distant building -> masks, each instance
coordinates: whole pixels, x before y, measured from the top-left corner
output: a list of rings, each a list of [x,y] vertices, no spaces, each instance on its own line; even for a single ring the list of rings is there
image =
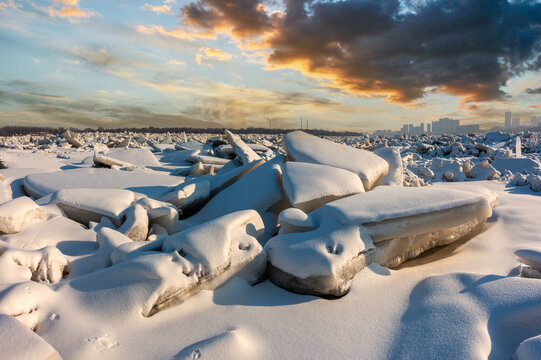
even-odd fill
[[[510,111],[506,111],[508,112],[505,112],[505,128],[510,128],[511,126],[512,117],[512,113]]]
[[[432,133],[437,134],[441,134],[450,133],[448,134],[457,133],[460,125],[460,121],[448,118],[441,118],[437,121],[432,122]]]
[[[425,129],[425,123],[420,123],[418,127],[413,124],[403,124],[402,128],[398,131],[386,130],[378,130],[373,133],[375,135],[386,135],[390,136],[399,135],[421,135],[426,133],[439,134],[463,134],[476,133],[480,131],[480,125],[460,125],[460,121],[448,118],[440,118],[439,120],[426,124],[426,132]]]
[[[541,116],[532,116],[531,118],[531,122],[532,126],[541,126]]]
[[[520,126],[520,118],[513,118],[512,121],[512,127],[514,127],[515,128]]]

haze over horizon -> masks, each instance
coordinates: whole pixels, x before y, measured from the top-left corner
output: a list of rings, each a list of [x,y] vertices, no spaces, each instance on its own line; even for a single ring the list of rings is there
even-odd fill
[[[0,125],[84,127],[267,127],[298,128],[301,117],[309,120],[310,127],[333,130],[368,131],[379,129],[399,129],[403,123],[428,123],[444,116],[460,119],[463,124],[478,123],[485,127],[503,124],[503,113],[508,110],[527,123],[531,115],[541,115],[541,3],[537,1],[366,0],[322,1],[290,0],[159,0],[133,1],[111,0],[3,0],[0,6]]]

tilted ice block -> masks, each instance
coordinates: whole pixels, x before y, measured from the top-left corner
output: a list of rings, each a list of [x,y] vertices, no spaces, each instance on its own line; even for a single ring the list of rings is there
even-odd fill
[[[293,206],[306,212],[310,212],[324,204],[344,197],[359,193],[364,192],[364,188],[362,183],[358,176],[350,171],[325,165],[297,162],[285,162],[282,167],[282,181],[284,190],[290,202]]]
[[[122,162],[132,164],[138,167],[160,166],[160,162],[156,158],[152,152],[147,148],[129,148],[131,149],[114,150],[106,154],[106,156],[112,159]]]
[[[216,218],[236,211],[252,209],[256,210],[262,218],[265,225],[265,234],[262,241],[267,240],[276,230],[276,222],[279,212],[288,206],[281,185],[281,163],[284,157],[279,156],[263,164],[244,176],[233,184],[221,191],[206,204],[197,213],[190,217],[179,221],[179,230],[184,230],[211,220]]]
[[[178,276],[183,277],[184,281],[178,282],[178,286],[159,287],[157,295],[154,291],[145,302],[144,316],[149,316],[159,311],[182,301],[203,289],[209,290],[217,288],[233,277],[241,277],[251,284],[261,281],[265,273],[267,262],[266,253],[256,239],[264,233],[263,223],[258,213],[252,209],[229,214],[176,234],[147,243],[124,243],[111,253],[113,267],[134,261],[139,262],[147,256],[158,251],[168,252],[173,258],[165,258],[151,261],[174,261],[183,266]],[[104,228],[101,232],[109,232],[110,237],[116,231]],[[166,276],[175,276],[174,272]],[[171,282],[166,279],[162,281]]]
[[[33,200],[28,197],[20,197],[6,202],[0,206],[0,233],[11,234],[19,232],[23,227],[37,219],[45,219],[45,214]]]
[[[117,230],[134,241],[145,241],[148,233],[149,223],[149,218],[145,209],[140,204],[136,204],[131,206],[124,212],[125,220],[121,227]]]
[[[264,232],[264,225],[258,213],[252,209],[231,213],[173,235],[165,239],[162,246],[162,251],[169,252],[175,250],[193,264],[194,269],[203,288],[215,288],[235,274],[240,271],[243,277],[250,282],[254,283],[260,280],[265,270],[266,255],[257,240]],[[251,269],[242,269],[247,266]]]
[[[113,167],[115,166],[124,168],[133,169],[137,168],[137,166],[128,162],[123,161],[101,154],[99,154],[95,153],[93,157],[93,161],[96,166],[100,166]]]
[[[77,148],[83,146],[83,144],[72,134],[70,130],[66,130],[62,135],[73,147]]]
[[[514,252],[519,261],[520,261],[524,264],[530,266],[537,271],[541,271],[541,248],[533,249],[520,249]]]
[[[55,349],[42,338],[34,332],[26,327],[19,321],[9,315],[0,312],[0,348],[2,352],[2,359],[7,360],[61,360],[61,357]]]
[[[221,172],[215,175],[207,175],[181,184],[172,190],[160,197],[161,200],[169,202],[180,208],[185,213],[189,213],[197,210],[213,197],[259,166],[265,162],[237,136],[226,130],[226,134],[237,155],[243,165],[226,172]],[[231,164],[232,162],[227,160],[226,164]]]
[[[348,170],[358,175],[363,183],[365,190],[370,190],[379,179],[389,171],[389,166],[385,160],[371,152],[350,147],[345,145],[339,144],[299,131],[294,131],[283,136],[283,145],[286,151],[288,159],[294,161],[313,163],[332,166]]]
[[[131,204],[134,200],[134,195],[131,191],[119,189],[65,189],[57,192],[51,197],[51,202],[57,204],[66,214],[70,218],[83,224],[87,225],[90,221],[99,222],[102,216],[108,217],[117,227],[121,226],[123,213]]]
[[[135,202],[142,206],[146,209],[150,226],[158,225],[166,229],[169,234],[176,232],[177,225],[179,217],[179,212],[177,208],[173,205],[169,203],[153,199],[146,197],[142,197]]]
[[[388,185],[403,186],[404,178],[401,155],[400,154],[400,150],[396,148],[379,148],[374,150],[374,153],[384,159],[388,163],[389,167],[389,172],[378,181],[378,185]]]
[[[288,209],[280,214],[280,225],[284,224],[285,230],[265,244],[269,262],[269,273],[271,280],[280,286],[298,292],[322,295],[342,295],[347,292],[352,278],[365,265],[375,261],[384,266],[395,266],[433,247],[453,242],[478,229],[492,213],[492,209],[497,203],[497,196],[483,189],[470,186],[461,186],[461,190],[444,186],[436,186],[417,188],[403,188],[391,186],[380,186],[369,192],[355,195],[324,205],[303,218],[298,210],[293,212]]]

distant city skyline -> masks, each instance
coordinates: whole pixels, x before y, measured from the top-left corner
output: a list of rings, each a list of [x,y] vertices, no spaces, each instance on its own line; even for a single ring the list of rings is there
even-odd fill
[[[0,0],[0,125],[109,128],[130,127],[251,127],[298,128],[300,118],[309,119],[309,128],[370,132],[375,130],[400,128],[401,124],[430,124],[436,117],[458,119],[465,125],[480,124],[484,129],[500,125],[502,112],[509,110],[523,122],[539,114],[541,107],[541,62],[537,61],[541,44],[541,6],[539,2],[475,1],[396,1],[386,0],[300,1],[264,0],[228,1],[204,0]]]
[[[479,124],[460,125],[460,120],[445,118],[441,118],[436,121],[426,124],[426,131],[425,128],[425,123],[420,123],[418,127],[413,124],[403,124],[401,130],[393,130],[389,129],[383,130],[377,130],[373,132],[376,135],[420,135],[425,133],[428,134],[443,134],[447,133],[452,134],[458,134],[473,133],[482,130]],[[531,116],[529,123],[521,122],[520,117],[513,117],[513,113],[510,111],[505,111],[503,114],[503,122],[499,125],[493,126],[492,128],[483,130],[497,129],[500,128],[510,130],[517,130],[521,128],[541,126],[541,116]]]

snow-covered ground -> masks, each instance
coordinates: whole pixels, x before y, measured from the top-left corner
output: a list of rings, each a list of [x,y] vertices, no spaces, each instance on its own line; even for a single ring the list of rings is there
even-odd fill
[[[541,173],[541,133],[454,136],[318,138],[298,131],[283,135],[236,135],[226,131],[223,137],[207,134],[74,133],[0,138],[0,350],[4,359],[330,359],[441,359],[541,359]]]

